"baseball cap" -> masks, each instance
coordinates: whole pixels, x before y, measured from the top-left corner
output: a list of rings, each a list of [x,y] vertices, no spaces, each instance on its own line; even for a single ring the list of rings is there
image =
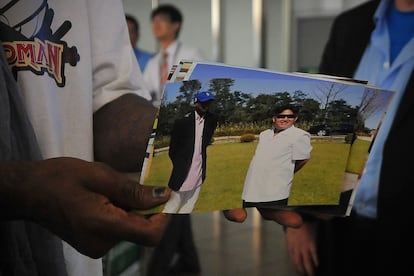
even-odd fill
[[[214,100],[215,99],[213,93],[209,91],[204,91],[197,93],[195,97],[195,102],[205,102],[210,100]]]

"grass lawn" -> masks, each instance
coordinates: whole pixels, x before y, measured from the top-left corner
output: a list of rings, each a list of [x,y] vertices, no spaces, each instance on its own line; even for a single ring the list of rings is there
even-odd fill
[[[325,141],[317,142],[312,142],[313,148],[310,161],[295,176],[288,205],[337,204],[342,187],[345,169],[356,171],[361,168],[366,156],[368,144],[363,141],[356,140],[351,152],[349,144]],[[200,193],[194,212],[220,210],[241,207],[242,202],[241,197],[244,180],[251,159],[257,146],[257,142],[237,143],[215,144],[208,147],[207,170],[207,176]],[[143,183],[147,185],[167,185],[172,166],[166,151],[153,157],[150,173]],[[161,211],[163,206],[148,211],[149,213]],[[350,152],[353,156],[354,162],[347,163]]]
[[[368,150],[371,143],[371,141],[364,140],[360,139],[356,139],[354,142],[350,152],[350,156],[346,169],[347,172],[358,174],[361,174],[367,157],[368,155]]]

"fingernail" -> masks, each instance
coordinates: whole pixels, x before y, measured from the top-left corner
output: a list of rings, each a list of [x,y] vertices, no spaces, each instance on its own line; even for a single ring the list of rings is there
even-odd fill
[[[162,197],[164,197],[166,193],[166,187],[155,187],[154,189],[153,187],[152,194],[153,192],[153,197],[157,198]]]

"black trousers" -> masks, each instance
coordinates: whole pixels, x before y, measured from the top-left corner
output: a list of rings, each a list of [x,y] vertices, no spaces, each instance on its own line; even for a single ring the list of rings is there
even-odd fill
[[[197,250],[193,238],[191,219],[190,214],[173,214],[169,224],[159,245],[155,247],[148,266],[148,276],[161,276],[176,275],[180,272],[187,272],[196,273],[200,271],[200,265]],[[178,259],[174,259],[177,255]]]
[[[348,217],[339,217],[331,220],[320,222],[318,232],[318,245],[319,265],[316,275],[321,276],[341,276],[350,275],[354,276],[387,275],[414,275],[412,263],[412,254],[408,252],[412,249],[413,235],[408,227],[401,227],[401,225],[388,225],[381,221],[362,217],[353,213]],[[402,225],[407,224],[407,221],[401,220]]]

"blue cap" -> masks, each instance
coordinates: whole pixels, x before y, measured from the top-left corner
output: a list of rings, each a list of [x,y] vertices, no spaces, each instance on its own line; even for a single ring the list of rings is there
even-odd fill
[[[213,93],[209,91],[204,91],[197,93],[195,97],[195,102],[205,102],[210,100],[214,100],[215,99]]]

